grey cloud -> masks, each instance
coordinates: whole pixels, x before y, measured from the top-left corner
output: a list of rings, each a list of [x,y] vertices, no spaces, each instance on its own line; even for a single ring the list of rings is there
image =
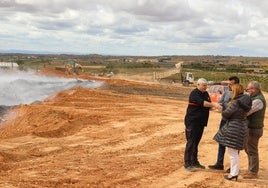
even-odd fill
[[[33,1],[28,3],[26,2],[22,2],[20,3],[15,0],[4,0],[0,1],[0,9],[4,9],[18,12],[22,12],[33,13],[33,14],[46,12],[47,13],[59,13],[63,12],[67,9],[78,10],[89,10],[96,9],[96,8],[99,4],[97,0],[77,0],[74,2],[73,0],[69,0],[59,1],[61,0],[55,1],[46,0],[38,1]]]
[[[165,45],[173,45],[178,47],[182,44],[188,44],[185,46],[190,46],[194,44],[202,44],[202,46],[217,44],[217,46],[224,45],[228,42],[234,46],[243,44],[249,46],[254,37],[261,37],[264,41],[268,40],[267,32],[268,26],[267,21],[268,11],[266,10],[268,6],[268,2],[259,0],[254,1],[248,0],[228,1],[202,0],[101,0],[60,0],[54,1],[50,0],[34,1],[20,1],[23,2],[12,0],[2,0],[0,3],[0,24],[7,29],[0,31],[0,35],[5,37],[10,30],[15,39],[19,34],[23,33],[26,43],[32,44],[31,47],[38,46],[30,40],[33,38],[47,44],[52,43],[63,38],[68,38],[69,45],[81,35],[81,43],[86,46],[85,40],[94,41],[96,44],[103,45],[108,49],[116,49],[111,43],[130,43],[123,50],[128,52],[132,50],[127,48],[142,44],[150,52],[152,47],[156,47],[153,43],[160,44],[159,49],[163,48],[168,49]],[[218,47],[218,51],[227,49]],[[48,40],[43,39],[49,36]],[[46,34],[44,37],[40,33]],[[68,46],[63,43],[62,46]],[[15,28],[18,30],[16,34]]]
[[[69,22],[65,20],[62,21],[58,20],[54,20],[56,21],[50,20],[52,21],[40,21],[36,24],[38,28],[46,30],[58,30],[73,29],[74,25],[72,22]]]
[[[0,2],[0,9],[13,11],[18,12],[16,11],[23,12],[35,12],[39,9],[31,4],[21,3],[19,3],[15,0],[4,0]]]
[[[198,16],[197,12],[194,12],[194,11],[190,9],[189,5],[186,0],[170,1],[153,0],[148,0],[146,1],[141,1],[144,3],[140,4],[138,2],[140,1],[136,1],[135,0],[136,4],[132,3],[126,4],[128,3],[122,4],[126,6],[114,7],[116,11],[117,10],[125,11],[132,14],[137,17],[137,19],[152,21],[157,22],[174,22],[189,20],[193,18]]]
[[[134,25],[130,27],[126,27],[122,26],[114,29],[114,33],[115,32],[119,34],[126,35],[131,35],[137,33],[145,32],[148,31],[148,28],[144,26],[136,26]]]
[[[4,0],[0,1],[0,7],[2,7],[3,9],[3,7],[7,8],[8,7],[12,7],[17,4],[15,0],[11,0],[7,1],[8,0]]]

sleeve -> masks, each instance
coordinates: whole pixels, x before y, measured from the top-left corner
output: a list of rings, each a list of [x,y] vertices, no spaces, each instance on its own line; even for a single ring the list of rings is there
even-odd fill
[[[231,92],[229,91],[225,91],[223,95],[222,94],[220,101],[219,99],[219,103],[228,103],[230,100],[231,96]]]
[[[237,106],[237,101],[233,101],[231,105],[227,107],[223,112],[222,110],[222,117],[226,119],[229,119],[233,113],[237,111],[238,107],[237,108],[238,104]]]
[[[256,99],[252,101],[252,106],[250,110],[247,115],[248,116],[252,114],[257,111],[261,110],[264,106],[262,101],[260,99]]]
[[[209,98],[209,97],[208,93],[204,93],[202,96],[201,93],[197,90],[195,90],[195,91],[191,93],[189,98],[189,102],[197,104],[199,107],[203,107],[205,99],[205,98]],[[209,100],[206,101],[210,102]]]
[[[224,103],[225,102],[224,97],[225,99],[226,92],[224,92],[218,102],[219,103]]]

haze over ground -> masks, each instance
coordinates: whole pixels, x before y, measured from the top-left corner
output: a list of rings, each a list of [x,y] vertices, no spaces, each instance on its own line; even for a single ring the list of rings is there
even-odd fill
[[[43,101],[47,97],[57,92],[62,90],[66,90],[78,86],[89,88],[95,88],[101,86],[102,82],[71,78],[52,77],[41,75],[37,75],[32,72],[22,72],[18,71],[16,72],[0,72],[0,105],[7,106],[11,106],[23,104],[29,104],[38,101]]]

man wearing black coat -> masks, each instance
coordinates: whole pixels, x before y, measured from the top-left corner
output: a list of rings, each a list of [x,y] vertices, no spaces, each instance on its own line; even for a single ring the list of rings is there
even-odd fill
[[[186,145],[184,159],[184,166],[186,170],[191,172],[195,170],[194,168],[198,168],[205,169],[205,166],[201,165],[198,160],[198,146],[203,134],[204,127],[207,126],[209,116],[209,112],[210,108],[215,107],[215,108],[219,107],[219,103],[211,103],[209,95],[207,91],[207,82],[204,78],[200,78],[197,82],[197,87],[191,92],[189,97],[189,101],[184,121],[185,125],[185,133],[187,142]]]

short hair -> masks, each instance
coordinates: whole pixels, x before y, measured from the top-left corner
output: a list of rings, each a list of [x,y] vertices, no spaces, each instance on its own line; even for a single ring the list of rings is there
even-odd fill
[[[199,78],[197,82],[197,84],[207,84],[208,83],[206,79],[202,78]]]
[[[257,81],[251,81],[250,83],[252,87],[253,88],[259,90],[261,90],[260,83]]]
[[[238,77],[236,76],[231,76],[230,78],[229,76],[229,81],[234,81],[235,85],[236,84],[240,83],[240,81]]]

